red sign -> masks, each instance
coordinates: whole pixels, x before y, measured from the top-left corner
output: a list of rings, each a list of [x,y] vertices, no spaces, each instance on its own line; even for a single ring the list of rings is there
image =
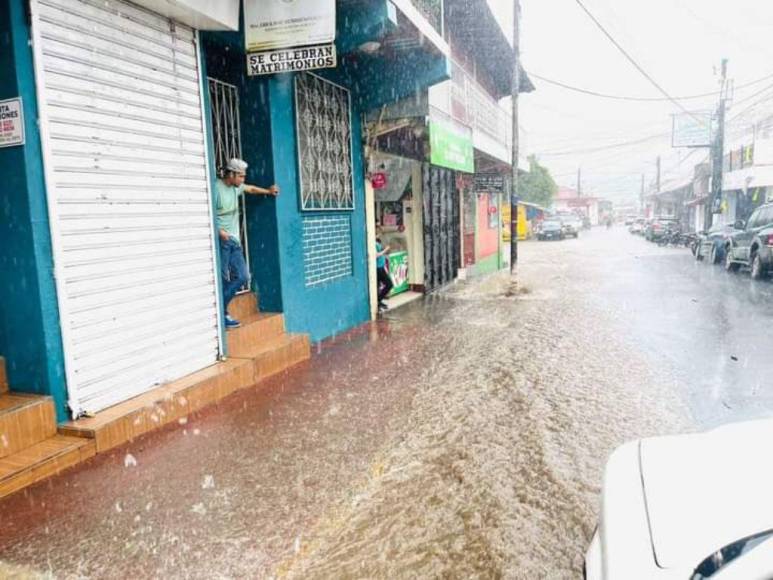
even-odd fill
[[[496,214],[497,212],[497,207],[494,205],[490,205],[488,208],[488,213],[491,214]]]
[[[376,172],[378,173],[373,174],[371,178],[371,182],[374,189],[380,189],[386,186],[387,182],[387,177],[385,173],[381,172]]]

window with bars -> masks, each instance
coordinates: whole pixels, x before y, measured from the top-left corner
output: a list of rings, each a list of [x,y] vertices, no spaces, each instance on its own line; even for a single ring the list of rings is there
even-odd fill
[[[354,199],[352,179],[350,101],[349,91],[312,74],[306,73],[297,76],[295,81],[296,115],[298,141],[301,199],[301,209],[306,210],[354,210]]]

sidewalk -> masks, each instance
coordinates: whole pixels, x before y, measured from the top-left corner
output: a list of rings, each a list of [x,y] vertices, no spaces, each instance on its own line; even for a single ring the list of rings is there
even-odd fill
[[[387,430],[411,399],[411,383],[405,379],[405,367],[417,352],[410,335],[393,330],[395,323],[387,319],[362,327],[316,347],[311,361],[231,396],[219,404],[79,465],[70,471],[0,501],[0,553],[6,562],[27,566],[36,571],[90,576],[109,577],[185,576],[204,578],[213,574],[264,576],[293,551],[297,537],[361,478],[368,475],[369,462],[383,442]]]

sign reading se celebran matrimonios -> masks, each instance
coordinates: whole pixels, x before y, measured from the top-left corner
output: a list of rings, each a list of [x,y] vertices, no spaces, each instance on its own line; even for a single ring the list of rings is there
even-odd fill
[[[332,43],[335,38],[336,15],[335,0],[244,0],[245,32],[246,52],[256,52]]]
[[[336,66],[336,52],[334,44],[319,46],[313,46],[290,49],[282,49],[257,53],[247,53],[248,76],[252,76],[294,71],[303,71],[324,68],[331,68]]]

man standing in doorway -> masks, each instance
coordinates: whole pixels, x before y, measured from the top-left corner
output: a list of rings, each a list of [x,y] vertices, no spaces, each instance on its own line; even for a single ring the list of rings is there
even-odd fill
[[[276,196],[280,192],[276,184],[266,189],[244,183],[248,164],[242,160],[233,158],[227,163],[223,177],[217,180],[215,188],[216,222],[220,241],[220,250],[223,291],[223,301],[226,328],[238,328],[241,322],[230,317],[227,310],[229,303],[236,293],[248,280],[248,272],[241,243],[239,214],[240,198],[244,193]]]

